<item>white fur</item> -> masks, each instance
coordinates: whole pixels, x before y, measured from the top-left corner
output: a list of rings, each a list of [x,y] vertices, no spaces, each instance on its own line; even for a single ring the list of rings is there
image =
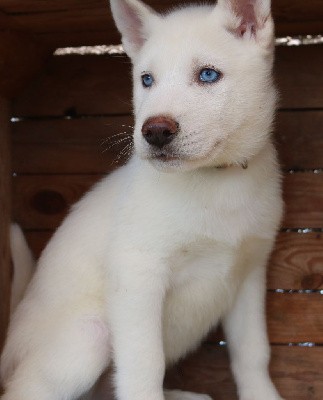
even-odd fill
[[[11,289],[11,313],[15,310],[18,304],[23,297],[28,284],[32,278],[35,268],[35,261],[26,241],[20,226],[16,224],[12,224],[10,228],[10,245],[12,257],[13,265],[13,281]]]
[[[137,0],[111,0],[112,10],[127,50],[134,63],[135,152],[129,163],[100,182],[77,204],[55,235],[40,258],[37,272],[23,300],[12,319],[1,365],[1,374],[6,390],[2,400],[67,400],[75,398],[88,390],[113,359],[116,367],[115,381],[117,400],[196,400],[210,397],[177,391],[163,393],[162,387],[165,365],[176,361],[197,346],[213,326],[223,321],[240,400],[276,400],[280,398],[268,375],[269,350],[264,315],[265,269],[282,213],[280,175],[275,151],[271,143],[271,130],[276,94],[271,80],[273,27],[269,14],[269,0],[253,1],[256,22],[250,21],[250,15],[239,15],[222,0],[216,7],[198,6],[184,8],[163,16],[156,14]],[[179,123],[180,131],[165,151],[168,158],[161,160],[143,138],[141,128],[146,119],[165,114]],[[198,70],[210,65],[222,72],[222,79],[214,84],[198,84]],[[142,88],[140,74],[148,71],[154,75],[155,83],[150,89]],[[240,167],[248,162],[247,170]]]

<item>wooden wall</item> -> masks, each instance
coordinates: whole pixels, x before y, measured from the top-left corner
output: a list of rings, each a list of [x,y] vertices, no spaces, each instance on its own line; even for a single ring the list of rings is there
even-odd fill
[[[118,43],[119,37],[110,13],[107,0],[0,0],[0,31],[9,29],[25,34],[34,35],[45,44],[52,47],[92,45]],[[323,9],[321,0],[276,0],[272,0],[273,13],[276,24],[276,31],[278,36],[309,34],[321,34],[323,27]],[[146,2],[156,10],[163,11],[179,4],[191,3],[193,0],[146,0]]]
[[[286,400],[323,399],[323,156],[323,47],[316,46],[297,47],[281,47],[277,49],[276,75],[281,94],[275,137],[284,173],[284,196],[286,203],[285,217],[275,250],[269,264],[268,281],[268,323],[273,355],[271,369],[273,377]],[[71,204],[105,173],[117,168],[124,160],[122,152],[127,143],[126,134],[112,138],[116,133],[131,132],[132,119],[131,115],[130,68],[128,58],[122,57],[83,56],[52,57],[43,71],[13,103],[13,159],[14,181],[13,206],[15,219],[23,226],[32,250],[38,255],[55,229],[65,216]],[[212,335],[197,353],[171,371],[168,378],[168,385],[210,393],[217,400],[236,399],[235,390],[228,367],[226,348],[217,344],[222,337],[219,332]],[[303,343],[316,343],[310,346]]]
[[[6,329],[9,319],[10,287],[8,284],[11,279],[11,267],[10,258],[11,260],[9,241],[9,229],[11,217],[11,181],[10,174],[11,170],[10,131],[9,119],[10,115],[10,103],[7,99],[0,97],[0,352],[4,342]]]

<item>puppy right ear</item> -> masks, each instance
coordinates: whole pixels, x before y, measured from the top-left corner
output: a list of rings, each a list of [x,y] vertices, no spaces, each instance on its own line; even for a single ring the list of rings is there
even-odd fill
[[[158,14],[145,4],[138,0],[110,0],[111,8],[116,25],[122,36],[122,42],[125,50],[129,57],[133,58],[137,53],[147,39],[149,34],[151,24],[158,18]]]
[[[223,10],[225,14],[225,22],[227,30],[234,34],[238,38],[246,38],[248,39],[253,38],[265,46],[271,48],[273,43],[273,22],[271,16],[271,0],[218,0],[216,8],[219,8]]]

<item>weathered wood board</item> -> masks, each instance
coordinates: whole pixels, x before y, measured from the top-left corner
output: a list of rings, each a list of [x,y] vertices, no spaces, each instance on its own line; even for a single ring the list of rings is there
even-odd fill
[[[1,352],[9,317],[10,300],[11,268],[11,259],[9,243],[9,230],[11,219],[11,164],[10,141],[10,128],[9,124],[10,106],[8,100],[0,97],[0,352]]]
[[[124,57],[71,56],[67,57],[54,57],[37,79],[34,80],[19,98],[15,101],[13,113],[19,116],[45,116],[122,114],[131,112],[131,81],[130,76],[131,68],[129,60]],[[323,106],[323,76],[321,72],[323,67],[323,55],[322,48],[318,46],[282,47],[277,47],[276,68],[276,77],[281,95],[280,107],[285,109],[296,108],[318,108]],[[309,68],[308,60],[315,60]]]
[[[0,9],[6,19],[5,27],[35,34],[43,40],[47,45],[52,46],[102,44],[118,43],[120,39],[113,22],[107,1],[101,0],[83,0],[51,1],[27,0],[21,1],[1,0]],[[323,13],[320,0],[307,1],[306,8],[301,0],[273,0],[273,13],[276,23],[276,35],[322,34],[323,24]],[[146,3],[160,11],[164,11],[175,5],[195,2],[188,0],[146,0]]]

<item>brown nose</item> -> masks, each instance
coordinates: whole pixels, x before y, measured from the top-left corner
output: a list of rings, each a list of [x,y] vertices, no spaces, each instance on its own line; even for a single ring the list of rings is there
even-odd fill
[[[177,133],[179,129],[179,124],[171,118],[166,116],[155,116],[157,117],[152,117],[147,120],[143,125],[142,129],[142,133],[145,139],[149,144],[157,147],[161,149],[164,146],[172,141]]]

